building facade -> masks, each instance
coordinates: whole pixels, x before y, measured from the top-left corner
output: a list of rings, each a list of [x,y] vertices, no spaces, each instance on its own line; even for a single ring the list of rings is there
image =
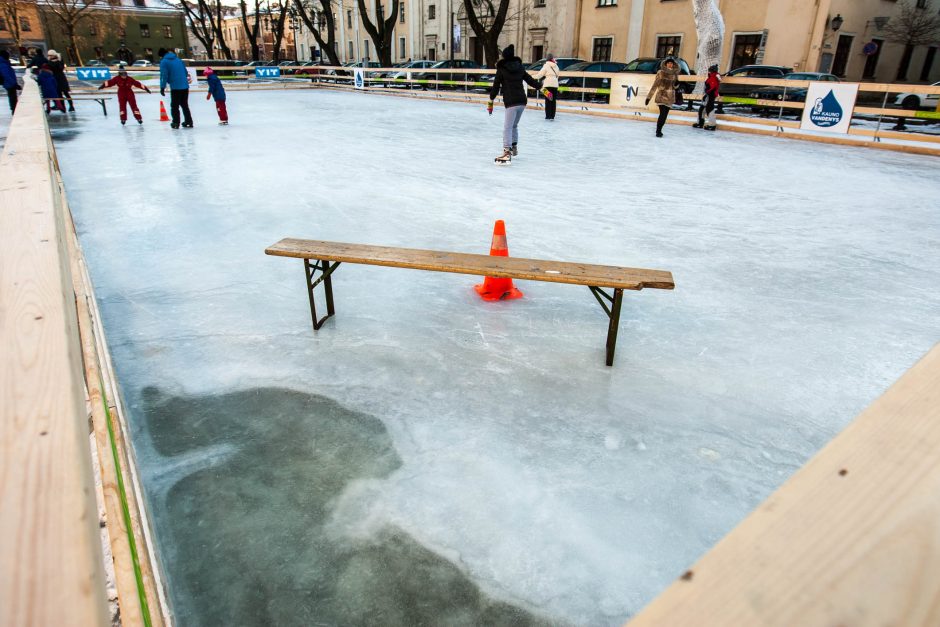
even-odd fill
[[[240,60],[249,61],[253,59],[251,45],[240,14],[223,19],[225,40],[234,57]],[[269,14],[247,15],[248,28],[253,28],[257,20],[259,28],[258,34],[259,60],[266,61],[272,61],[275,57],[275,35],[273,21],[277,21],[277,13]],[[290,17],[285,19],[284,30],[280,43],[278,57],[281,61],[288,60],[297,60],[300,52],[295,47],[295,34],[298,22],[303,23],[297,18]],[[223,58],[221,48],[216,44],[215,58]]]
[[[183,57],[188,55],[188,35],[182,11],[162,0],[109,0],[89,6],[75,25],[74,47],[61,18],[56,13],[56,4],[39,2],[39,7],[45,31],[47,48],[56,48],[72,65],[94,59],[110,63],[118,60],[130,63],[136,60],[158,61],[157,53],[160,48],[172,49]]]
[[[26,57],[29,49],[40,49],[45,50],[45,37],[42,21],[35,2],[18,2],[0,5],[0,49],[7,50],[14,61],[19,57]]]

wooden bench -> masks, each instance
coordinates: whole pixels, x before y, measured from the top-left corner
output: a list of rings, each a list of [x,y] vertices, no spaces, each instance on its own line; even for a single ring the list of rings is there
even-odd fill
[[[264,252],[269,255],[303,259],[309,301],[314,330],[318,330],[335,311],[332,292],[331,275],[342,262],[433,271],[571,284],[588,286],[609,318],[606,352],[606,365],[612,366],[616,344],[623,290],[640,290],[644,288],[675,289],[671,272],[662,271],[555,261],[435,251],[286,238],[267,248]],[[322,283],[325,294],[327,315],[318,319],[313,290]]]
[[[104,116],[107,117],[106,101],[112,99],[111,97],[99,96],[89,97],[73,96],[70,100],[77,101],[97,101],[102,107]],[[43,98],[43,102],[54,101],[62,101],[63,103],[68,101],[68,99],[62,98]]]

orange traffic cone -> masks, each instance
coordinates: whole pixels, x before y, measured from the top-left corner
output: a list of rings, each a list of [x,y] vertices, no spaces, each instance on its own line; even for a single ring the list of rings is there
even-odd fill
[[[519,298],[523,296],[522,292],[515,288],[511,278],[503,278],[485,277],[484,283],[475,285],[474,288],[484,300],[491,301]],[[490,253],[491,256],[509,256],[505,225],[503,220],[497,220],[494,227]]]
[[[170,121],[170,119],[165,108],[163,101],[161,99],[160,104],[160,119],[159,121],[163,122]]]

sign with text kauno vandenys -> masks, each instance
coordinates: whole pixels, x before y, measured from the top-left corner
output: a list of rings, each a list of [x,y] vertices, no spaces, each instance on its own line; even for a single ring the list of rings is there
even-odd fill
[[[644,103],[655,79],[655,74],[627,73],[613,75],[610,86],[610,104],[615,107],[640,111],[650,110],[658,111],[654,102],[648,106]]]
[[[844,134],[848,131],[859,87],[857,83],[812,82],[808,89],[800,129],[805,130]]]
[[[354,84],[355,88],[359,89],[363,89],[365,87],[363,69],[354,69]]]

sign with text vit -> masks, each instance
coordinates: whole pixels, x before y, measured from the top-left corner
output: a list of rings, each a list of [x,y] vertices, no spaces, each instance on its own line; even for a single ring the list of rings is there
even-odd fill
[[[354,84],[355,88],[360,89],[364,89],[364,75],[362,69],[354,69]]]
[[[111,76],[111,72],[108,68],[94,67],[78,67],[76,70],[78,80],[110,80]]]
[[[255,78],[279,78],[281,74],[280,73],[280,68],[275,66],[270,67],[255,67]]]
[[[811,82],[808,89],[800,129],[805,130],[844,134],[848,132],[859,86],[858,84],[842,84],[830,82]]]

